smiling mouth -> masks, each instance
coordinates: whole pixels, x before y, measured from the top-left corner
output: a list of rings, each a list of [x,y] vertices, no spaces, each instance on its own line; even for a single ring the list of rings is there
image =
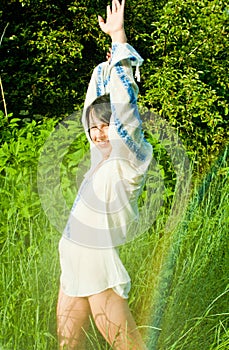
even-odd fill
[[[110,143],[108,140],[106,141],[97,141],[97,145],[100,147],[105,147],[109,145]]]

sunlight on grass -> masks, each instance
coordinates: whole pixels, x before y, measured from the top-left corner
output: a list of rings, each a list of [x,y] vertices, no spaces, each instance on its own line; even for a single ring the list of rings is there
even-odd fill
[[[229,286],[228,279],[229,258],[228,254],[229,194],[228,172],[225,161],[212,178],[201,200],[197,200],[199,193],[199,185],[193,186],[192,198],[186,216],[174,232],[163,232],[168,213],[163,206],[156,221],[148,231],[120,248],[121,257],[132,279],[132,287],[129,300],[130,306],[140,330],[148,343],[150,350],[198,350],[226,350],[229,344],[228,323]],[[1,257],[1,267],[0,290],[1,295],[0,312],[0,349],[9,350],[31,349],[44,350],[57,350],[56,327],[56,317],[55,313],[59,281],[58,241],[61,235],[53,229],[39,206],[33,207],[29,201],[35,201],[39,199],[35,189],[32,174],[20,178],[20,182],[8,172],[7,176],[1,176],[1,201],[3,209],[0,215],[1,231],[0,241]],[[88,350],[107,350],[111,348],[102,338],[92,322],[87,335]]]

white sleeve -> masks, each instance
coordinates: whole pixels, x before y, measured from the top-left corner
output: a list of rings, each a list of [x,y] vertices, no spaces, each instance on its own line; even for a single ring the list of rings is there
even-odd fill
[[[142,123],[137,105],[138,87],[134,78],[132,65],[138,66],[142,63],[142,59],[134,49],[128,44],[113,44],[112,49],[112,60],[110,64],[110,80],[109,84],[112,113],[110,131],[109,136],[116,155],[125,156],[137,166],[147,167],[152,155],[152,146],[145,140],[142,128]]]

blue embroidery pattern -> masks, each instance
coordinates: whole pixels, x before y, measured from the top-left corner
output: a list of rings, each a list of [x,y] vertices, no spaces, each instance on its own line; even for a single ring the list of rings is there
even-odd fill
[[[141,147],[137,145],[134,141],[130,136],[123,126],[123,125],[120,121],[116,116],[116,113],[115,115],[115,125],[120,136],[124,141],[131,151],[133,151],[136,155],[137,159],[141,161],[145,161],[146,159],[146,154],[143,153]]]
[[[136,104],[137,100],[133,90],[130,84],[129,80],[126,75],[122,66],[120,63],[117,63],[115,66],[116,71],[119,77],[122,82],[123,86],[125,87],[127,91],[129,96],[130,96],[130,103],[132,104]]]
[[[106,80],[104,82],[104,87],[105,87],[109,84],[110,80],[110,76],[108,76]]]
[[[147,155],[144,151],[142,144],[138,145],[128,133],[126,129],[124,128],[122,123],[118,117],[117,118],[117,113],[114,105],[112,103],[112,111],[114,115],[115,127],[116,125],[117,131],[120,136],[124,141],[130,150],[136,154],[137,159],[141,161],[145,161],[147,156]],[[146,145],[147,141],[144,138],[143,133],[141,127],[141,120],[138,112],[137,103],[136,105],[137,100],[128,78],[126,75],[124,70],[120,63],[117,63],[115,66],[116,71],[119,77],[127,91],[129,96],[130,96],[130,102],[133,106],[134,104],[134,114],[137,119],[138,119],[139,123],[140,141],[143,141]]]
[[[98,67],[98,74],[97,72],[98,76],[97,91],[97,96],[101,96],[102,94],[102,67],[101,63]]]
[[[112,44],[112,58],[114,54],[114,53],[116,50],[118,46],[118,44]]]
[[[88,182],[89,181],[85,179],[81,185],[81,186],[75,199],[71,209],[70,214],[72,214],[77,205],[77,204],[79,201],[81,197],[82,192],[85,186],[86,186]],[[66,237],[70,238],[71,234],[70,225],[70,219],[71,215],[70,215],[64,231],[64,233],[66,236]]]

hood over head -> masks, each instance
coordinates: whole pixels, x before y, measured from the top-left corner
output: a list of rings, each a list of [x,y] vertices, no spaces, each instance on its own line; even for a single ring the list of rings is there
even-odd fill
[[[104,108],[108,107],[107,110],[111,110],[110,102],[107,97],[110,93],[110,74],[112,67],[119,63],[122,59],[130,59],[131,65],[136,67],[136,73],[135,75],[138,81],[140,80],[139,65],[140,67],[143,61],[141,57],[133,47],[127,43],[123,44],[117,43],[112,43],[112,54],[110,63],[108,61],[100,63],[94,70],[91,77],[87,91],[84,106],[82,118],[82,123],[88,140],[90,144],[91,156],[91,170],[102,160],[102,154],[94,144],[90,138],[89,133],[88,112],[91,108],[91,105],[99,105],[95,107],[93,107],[100,114],[101,122],[105,121],[107,123],[108,118],[107,113],[103,113]],[[98,98],[101,97],[101,100]]]
[[[111,109],[109,93],[109,74],[110,68],[108,62],[103,62],[96,67],[93,72],[88,88],[84,105],[83,113],[82,118],[82,123],[88,140],[90,144],[91,158],[91,170],[102,160],[102,154],[94,144],[91,139],[89,133],[89,128],[97,124],[98,124],[98,120],[103,123],[109,123],[111,115]]]
[[[109,124],[110,122],[111,115],[111,111],[110,98],[108,94],[100,96],[94,100],[92,104],[86,109],[86,119],[87,131],[94,126],[98,125],[98,123],[102,123]]]

